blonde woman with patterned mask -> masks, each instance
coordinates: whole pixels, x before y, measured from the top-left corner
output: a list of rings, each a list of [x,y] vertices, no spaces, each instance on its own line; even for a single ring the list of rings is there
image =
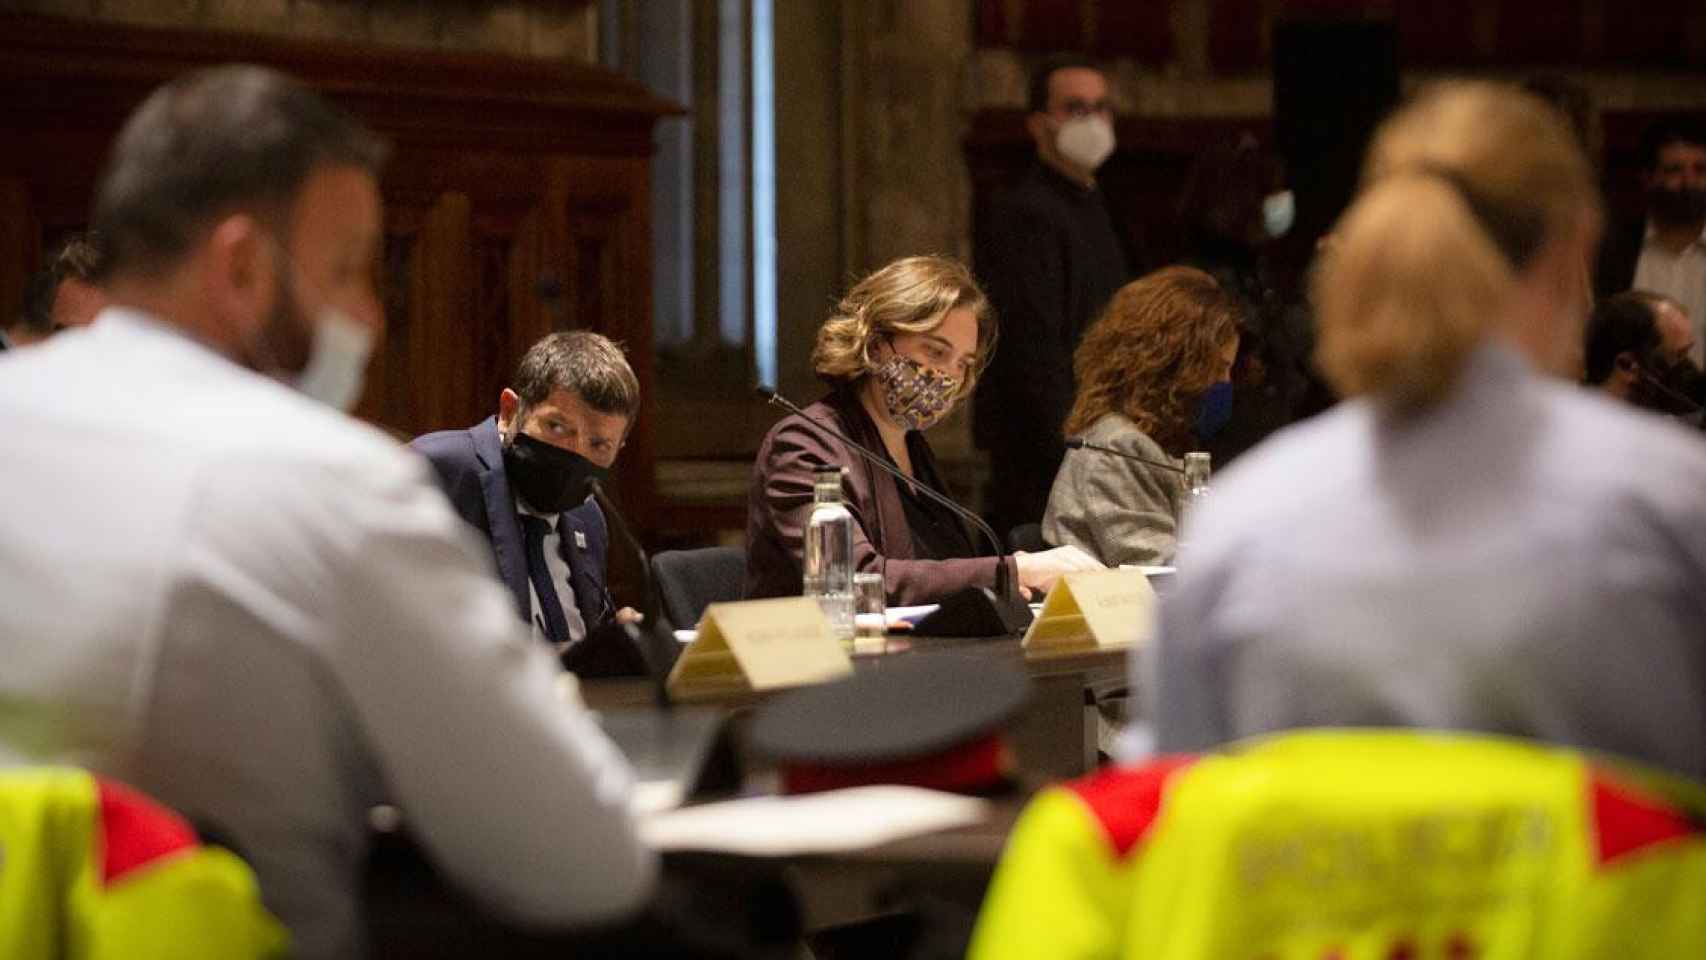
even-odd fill
[[[886,457],[904,474],[937,491],[947,492],[924,434],[970,394],[995,347],[995,323],[984,294],[963,265],[946,257],[920,256],[896,260],[853,286],[819,331],[812,358],[815,371],[831,388],[827,397],[774,425],[756,457],[749,503],[746,597],[800,595],[802,538],[813,503],[814,474],[820,469],[846,467],[845,500],[854,520],[854,569],[882,573],[890,605],[931,603],[967,586],[994,586],[998,564],[1008,563],[1023,589],[1038,594],[1064,573],[1101,566],[1076,547],[995,557],[979,535],[955,514],[875,467],[817,425],[845,435]]]
[[[1190,516],[1175,589],[1163,606],[1151,677],[1159,749],[1183,752],[1272,730],[1304,726],[1415,726],[1526,736],[1625,756],[1706,778],[1706,447],[1680,427],[1603,399],[1553,375],[1574,363],[1583,317],[1579,270],[1597,240],[1600,212],[1593,171],[1557,112],[1514,88],[1477,83],[1448,85],[1425,94],[1386,121],[1372,143],[1359,196],[1335,228],[1335,242],[1315,280],[1319,366],[1347,402],[1277,435],[1222,474],[1206,507]]]

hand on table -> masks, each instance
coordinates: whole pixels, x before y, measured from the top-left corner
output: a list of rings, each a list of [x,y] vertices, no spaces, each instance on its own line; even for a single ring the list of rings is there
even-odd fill
[[[1021,593],[1029,600],[1035,595],[1046,593],[1060,576],[1070,573],[1105,569],[1104,565],[1086,552],[1075,546],[1063,546],[1036,553],[1017,551],[1013,554]]]

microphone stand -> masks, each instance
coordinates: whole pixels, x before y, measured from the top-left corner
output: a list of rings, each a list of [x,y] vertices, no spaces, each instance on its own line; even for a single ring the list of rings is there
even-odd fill
[[[802,408],[770,387],[761,385],[754,390],[761,400],[783,407],[823,433],[840,441],[867,461],[928,499],[946,508],[971,524],[989,540],[995,551],[997,562],[994,591],[978,587],[967,587],[944,599],[937,611],[920,620],[914,627],[920,635],[963,637],[983,637],[1014,634],[1023,631],[1033,619],[1028,605],[1018,595],[1001,541],[992,528],[977,514],[898,469],[886,458],[831,427],[807,416]]]
[[[1069,449],[1083,449],[1119,457],[1182,475],[1187,474],[1184,469],[1173,464],[1155,460],[1114,448],[1090,442],[1081,437],[1067,437],[1064,445]]]
[[[661,606],[647,557],[617,508],[599,482],[595,479],[589,481],[590,494],[604,514],[613,542],[619,542],[638,561],[642,592],[640,622],[623,624],[612,621],[590,630],[581,641],[570,646],[562,655],[563,667],[583,678],[644,675],[652,682],[654,698],[660,708],[669,709],[672,704],[667,688],[667,677],[680,651],[680,645],[667,633],[661,620]]]

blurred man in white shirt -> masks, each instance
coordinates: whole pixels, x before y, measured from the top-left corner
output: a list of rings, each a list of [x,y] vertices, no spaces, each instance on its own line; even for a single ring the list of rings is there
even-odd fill
[[[31,508],[0,513],[0,661],[0,764],[75,763],[133,782],[190,816],[219,825],[255,866],[267,904],[289,925],[298,957],[344,957],[362,953],[357,883],[371,804],[395,802],[422,844],[454,881],[512,916],[547,925],[610,919],[639,905],[656,871],[627,812],[629,769],[587,716],[557,702],[553,661],[518,623],[476,540],[447,506],[419,457],[331,407],[352,405],[382,319],[371,271],[381,233],[378,142],[305,89],[268,70],[237,66],[193,74],[156,91],[125,124],[96,198],[95,219],[112,256],[101,284],[114,302],[93,325],[0,361],[0,496]]]

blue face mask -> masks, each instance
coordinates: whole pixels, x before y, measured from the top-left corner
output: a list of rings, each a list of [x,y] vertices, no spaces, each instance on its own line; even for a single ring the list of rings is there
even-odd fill
[[[1197,403],[1193,427],[1197,439],[1206,440],[1219,433],[1228,423],[1232,415],[1233,399],[1233,384],[1227,380],[1213,384],[1200,398]]]
[[[1270,194],[1264,199],[1262,207],[1264,227],[1270,237],[1279,238],[1289,232],[1295,222],[1295,198],[1291,190],[1285,190]]]

